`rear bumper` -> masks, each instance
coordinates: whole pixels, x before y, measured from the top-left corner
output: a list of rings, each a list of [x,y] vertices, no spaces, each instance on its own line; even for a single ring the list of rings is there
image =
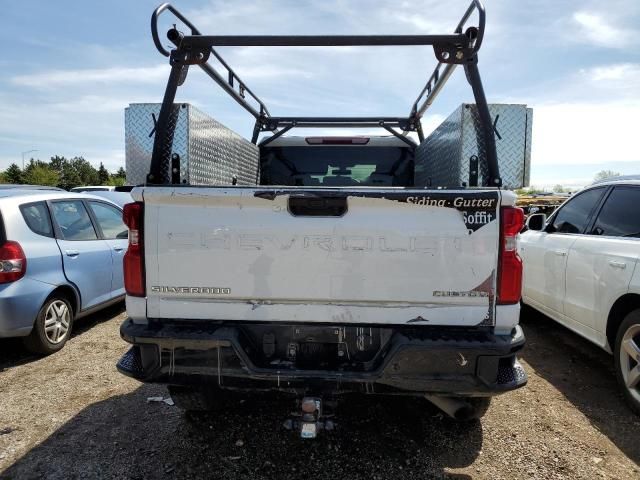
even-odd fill
[[[26,336],[31,332],[36,318],[41,307],[53,288],[51,285],[26,277],[15,282],[6,284],[0,285],[0,338]]]
[[[526,373],[517,360],[516,353],[524,346],[525,340],[522,330],[518,325],[510,335],[494,335],[486,331],[470,332],[449,330],[435,327],[416,330],[397,329],[376,362],[366,371],[308,370],[284,367],[263,368],[255,365],[251,359],[239,328],[226,325],[198,325],[176,322],[166,322],[143,325],[127,320],[121,325],[121,337],[134,346],[120,359],[117,367],[120,372],[141,381],[177,385],[214,385],[231,389],[262,390],[276,390],[296,392],[319,391],[336,394],[349,392],[422,394],[429,393],[470,396],[483,396],[497,394],[524,386],[527,381]]]

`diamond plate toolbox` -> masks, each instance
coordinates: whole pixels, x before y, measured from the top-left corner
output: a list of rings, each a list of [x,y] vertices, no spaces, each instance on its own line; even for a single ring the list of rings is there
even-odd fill
[[[179,110],[174,137],[172,152],[180,156],[180,183],[194,185],[230,185],[234,184],[247,186],[256,185],[258,177],[259,153],[258,147],[212,118],[189,104],[179,104]],[[129,104],[125,111],[125,132],[126,182],[130,185],[144,184],[149,170],[155,135],[155,121],[158,117],[161,105],[157,103]]]
[[[416,186],[432,187],[486,186],[488,174],[484,144],[481,133],[481,126],[475,104],[462,104],[429,135],[416,150],[416,161],[415,182]],[[529,185],[531,152],[532,110],[525,105],[509,104],[489,104],[489,109],[494,125],[498,161],[504,189],[516,189]]]

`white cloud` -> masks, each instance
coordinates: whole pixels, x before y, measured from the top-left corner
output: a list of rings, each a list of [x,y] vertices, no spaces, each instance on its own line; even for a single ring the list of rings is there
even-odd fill
[[[289,77],[311,78],[313,73],[294,67],[281,67],[274,65],[261,65],[257,64],[251,65],[236,64],[231,68],[245,81],[249,79],[254,81],[258,80],[278,78]],[[221,72],[225,72],[227,70],[220,70]]]
[[[593,12],[583,11],[574,12],[572,19],[579,28],[579,34],[575,38],[598,46],[612,48],[624,48],[628,46],[636,40],[637,32],[614,25],[606,20],[604,16]]]
[[[586,103],[575,103],[543,105],[534,105],[532,153],[532,165],[570,164],[581,165],[616,161],[623,162],[639,161],[637,145],[637,120],[640,116],[640,101],[633,103],[629,102],[592,104]]]
[[[640,37],[638,0],[580,0],[578,9],[558,0],[536,0],[524,9],[518,1],[493,0],[488,6],[487,28],[480,66],[490,102],[527,103],[534,106],[534,173],[537,165],[548,168],[563,160],[577,168],[611,159],[640,163],[633,125],[640,116],[640,65],[635,48]],[[99,45],[73,44],[72,39],[49,50],[51,61],[38,73],[22,74],[32,68],[28,50],[23,60],[2,64],[17,75],[0,81],[0,165],[24,151],[36,147],[43,158],[51,154],[84,155],[91,161],[115,164],[123,162],[123,107],[134,101],[160,102],[169,70],[168,62],[155,55],[147,59],[124,43]],[[264,99],[273,115],[405,115],[436,63],[431,48],[290,47],[274,48],[220,48],[221,54],[260,98]],[[451,32],[468,3],[462,1],[420,0],[382,1],[318,0],[301,2],[258,0],[236,4],[223,0],[197,0],[186,13],[205,34],[393,34]],[[178,101],[190,101],[244,135],[250,134],[253,119],[194,67],[184,87],[179,90]],[[473,100],[460,68],[422,122],[427,135],[461,102]],[[85,70],[57,62],[57,57],[68,58],[72,52],[82,57]],[[581,181],[592,175],[587,168],[565,174],[565,178]],[[575,42],[611,49],[603,61],[602,51],[585,48]],[[151,51],[150,40],[138,31],[133,41],[143,43]],[[40,41],[38,48],[50,46],[50,42]],[[595,61],[612,63],[594,66]]]
[[[425,136],[427,136],[437,128],[446,118],[444,115],[436,114],[432,114],[423,118],[422,125]]]
[[[585,68],[542,84],[517,97],[504,97],[497,100],[507,103],[525,102],[534,108],[533,121],[532,168],[563,164],[581,166],[585,172],[593,165],[608,162],[640,162],[640,155],[637,145],[637,120],[640,116],[640,63],[615,63]],[[558,180],[565,178],[580,179],[581,173],[573,171],[569,177],[558,172]],[[592,173],[585,173],[585,178],[592,178]]]
[[[197,26],[201,31],[219,34],[339,34],[405,33],[408,27],[414,31],[435,30],[442,33],[447,33],[453,30],[468,5],[464,1],[453,8],[449,3],[436,0],[422,0],[417,2],[377,1],[361,1],[329,0],[281,3],[255,0],[251,2],[235,3],[218,0],[210,0],[202,6],[186,11],[186,16],[197,20]]]
[[[628,63],[618,64],[593,68],[589,70],[582,70],[582,72],[589,74],[592,80],[597,82],[611,80],[621,80],[630,81],[637,83],[640,78],[640,65]]]
[[[0,95],[0,133],[2,148],[0,155],[0,169],[4,169],[12,162],[20,163],[20,151],[37,149],[36,157],[45,160],[56,154],[71,157],[81,155],[96,165],[101,161],[110,169],[116,169],[123,164],[124,137],[123,108],[133,99],[122,93],[108,92],[102,95],[80,95],[69,98],[49,95],[49,101],[27,98],[18,98],[4,94]],[[136,97],[142,101],[145,97]]]
[[[526,96],[531,100],[541,103],[607,103],[613,101],[629,100],[633,102],[640,99],[640,63],[613,63],[581,68],[576,71],[535,86],[533,90]]]
[[[563,96],[593,102],[606,102],[628,100],[632,102],[640,100],[640,63],[617,63],[582,69],[576,74],[565,80],[565,86],[560,91]]]
[[[150,67],[115,67],[100,69],[56,70],[37,72],[27,75],[19,75],[11,78],[11,82],[15,85],[44,89],[78,85],[83,86],[93,86],[97,83],[104,84],[115,84],[119,83],[136,84],[143,84],[154,83],[167,78],[170,68],[168,64],[163,64]]]
[[[444,26],[435,22],[431,19],[420,14],[415,13],[407,13],[402,11],[399,11],[392,13],[391,18],[403,23],[410,25],[416,29],[427,32],[441,31],[447,33],[449,29],[453,29],[453,26],[449,27],[446,31]]]
[[[58,101],[47,106],[50,110],[59,112],[62,114],[73,114],[77,115],[89,112],[94,115],[97,114],[119,112],[123,112],[125,107],[134,102],[139,103],[156,103],[159,101],[158,96],[146,95],[148,96],[125,96],[121,94],[104,95],[92,94],[87,95],[80,95],[72,100]]]

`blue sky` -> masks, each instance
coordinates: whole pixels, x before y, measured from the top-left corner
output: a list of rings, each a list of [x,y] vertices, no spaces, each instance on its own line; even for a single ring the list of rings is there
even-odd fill
[[[611,169],[624,173],[640,173],[640,0],[579,1],[543,0],[486,0],[487,31],[480,57],[480,68],[489,102],[525,103],[534,108],[532,185],[585,185],[598,170]],[[160,102],[169,68],[166,59],[157,53],[150,38],[149,17],[159,0],[59,1],[3,2],[3,27],[0,31],[3,54],[0,59],[0,169],[20,160],[22,151],[37,149],[33,156],[46,159],[55,154],[69,156],[82,155],[96,165],[101,161],[112,171],[124,165],[124,107],[133,102]],[[232,48],[218,49],[249,86],[266,102],[273,115],[405,115],[435,63],[432,50],[425,47],[387,47],[383,48]],[[213,34],[308,34],[439,33],[452,31],[468,2],[464,0],[368,1],[325,0],[311,1],[258,1],[174,0],[173,4],[188,15],[203,32]],[[178,99],[193,103],[243,135],[250,135],[253,119],[194,68]],[[460,68],[423,120],[427,132],[439,124],[459,103],[473,99]]]

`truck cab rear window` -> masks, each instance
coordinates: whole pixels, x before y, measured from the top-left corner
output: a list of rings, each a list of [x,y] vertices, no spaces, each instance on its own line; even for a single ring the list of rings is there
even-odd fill
[[[261,185],[308,186],[395,186],[410,187],[414,185],[414,156],[411,148],[397,147],[343,146],[288,146],[280,147],[263,148],[261,154]]]

